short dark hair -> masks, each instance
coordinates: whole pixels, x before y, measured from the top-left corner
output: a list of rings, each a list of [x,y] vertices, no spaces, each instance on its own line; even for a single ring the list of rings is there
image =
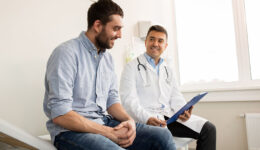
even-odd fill
[[[90,29],[93,25],[96,20],[100,20],[103,25],[106,25],[107,22],[111,21],[111,15],[115,15],[116,14],[121,16],[122,17],[124,16],[123,11],[120,6],[111,0],[98,0],[97,2],[93,3],[90,7],[88,11],[88,29]]]
[[[147,34],[146,38],[152,30],[153,31],[161,32],[165,33],[166,37],[166,39],[168,39],[168,35],[166,29],[163,27],[159,25],[154,25],[150,27],[147,33]]]

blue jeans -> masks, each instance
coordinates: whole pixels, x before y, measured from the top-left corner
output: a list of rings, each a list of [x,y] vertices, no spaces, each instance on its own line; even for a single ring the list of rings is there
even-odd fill
[[[60,150],[126,150],[109,139],[103,136],[98,134],[86,133],[75,132],[71,131],[66,131],[68,132],[63,132],[56,136],[54,144],[57,149]],[[136,123],[136,137],[132,145],[126,148],[128,150],[176,150],[174,142],[171,134],[167,128],[156,127],[142,124]],[[114,127],[120,123],[120,122],[117,121],[109,118],[110,117],[104,117],[103,119],[105,123],[105,125],[110,127]]]

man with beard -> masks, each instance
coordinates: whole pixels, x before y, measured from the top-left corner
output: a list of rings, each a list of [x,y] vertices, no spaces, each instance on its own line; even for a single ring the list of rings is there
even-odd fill
[[[123,13],[122,9],[115,3],[111,0],[100,0],[91,5],[88,11],[88,28],[86,32],[82,32],[79,37],[68,41],[60,45],[54,50],[48,61],[45,79],[45,86],[44,109],[45,113],[49,119],[47,122],[47,128],[51,135],[52,141],[57,149],[76,150],[105,150],[109,149],[114,150],[122,150],[126,148],[130,150],[147,150],[151,149],[162,150],[176,150],[170,133],[167,129],[155,127],[137,123],[127,114],[121,105],[119,100],[117,82],[113,61],[111,55],[105,50],[112,48],[116,39],[121,37],[121,33]]]
[[[166,127],[170,130],[173,136],[180,137],[185,137],[197,139],[197,150],[216,150],[216,130],[214,125],[205,119],[195,115],[192,115],[192,107],[179,116],[179,120],[167,125],[165,120],[170,117],[187,103],[181,93],[176,86],[176,82],[172,68],[169,65],[161,56],[167,47],[167,31],[161,26],[155,25],[150,27],[145,40],[146,52],[127,64],[125,67],[121,77],[120,92],[122,103],[126,110],[136,121],[153,126]]]

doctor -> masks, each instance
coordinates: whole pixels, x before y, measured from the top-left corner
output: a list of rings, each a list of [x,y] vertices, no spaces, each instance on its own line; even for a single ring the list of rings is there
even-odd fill
[[[162,26],[154,25],[148,31],[145,42],[146,52],[135,59],[126,65],[121,77],[120,94],[122,103],[126,110],[135,120],[135,121],[154,126],[168,127],[174,137],[185,137],[197,139],[197,150],[216,150],[216,129],[214,125],[205,119],[195,115],[192,115],[192,108],[180,115],[177,121],[167,125],[165,119],[171,116],[187,103],[178,89],[175,81],[173,70],[168,66],[166,61],[161,56],[161,55],[167,47],[167,31]]]

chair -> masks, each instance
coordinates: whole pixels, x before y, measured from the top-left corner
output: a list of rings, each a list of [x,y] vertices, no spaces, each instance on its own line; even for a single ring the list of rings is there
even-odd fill
[[[194,140],[195,139],[187,138],[173,137],[175,144],[177,150],[188,150],[188,144]]]

